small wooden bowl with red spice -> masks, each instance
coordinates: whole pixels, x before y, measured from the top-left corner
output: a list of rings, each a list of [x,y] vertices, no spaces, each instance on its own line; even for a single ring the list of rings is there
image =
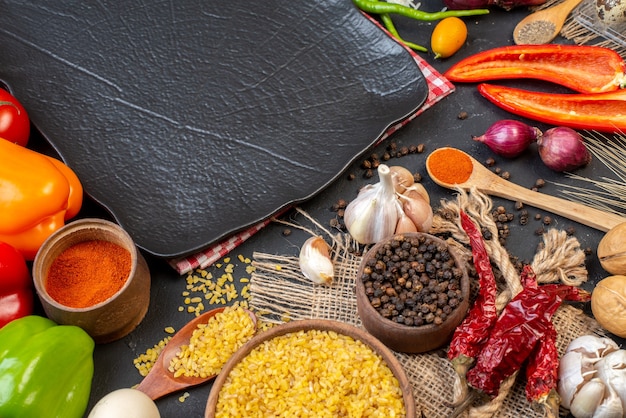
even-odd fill
[[[115,223],[101,219],[89,218],[71,222],[51,235],[42,245],[35,258],[33,265],[33,278],[35,287],[47,317],[60,324],[81,326],[97,343],[106,343],[122,338],[133,330],[143,320],[148,308],[150,296],[150,274],[147,263],[126,231]]]

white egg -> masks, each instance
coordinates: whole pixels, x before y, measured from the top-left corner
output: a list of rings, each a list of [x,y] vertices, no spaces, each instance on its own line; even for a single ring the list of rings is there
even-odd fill
[[[160,418],[159,410],[153,400],[147,395],[136,389],[125,388],[116,390],[108,394],[98,401],[88,416],[88,418]]]

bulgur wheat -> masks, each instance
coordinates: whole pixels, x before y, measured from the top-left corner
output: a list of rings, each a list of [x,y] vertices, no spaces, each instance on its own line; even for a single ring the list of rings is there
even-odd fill
[[[373,417],[404,417],[406,413],[400,384],[382,358],[367,345],[351,337],[331,331],[309,330],[293,332],[265,341],[253,350],[232,369],[220,391],[216,409],[216,417]]]
[[[173,373],[175,377],[183,376],[190,377],[207,377],[217,375],[231,355],[254,335],[256,327],[247,310],[239,306],[230,306],[209,319],[208,323],[199,324],[192,334],[189,344],[181,346],[176,356],[172,358],[168,370]]]

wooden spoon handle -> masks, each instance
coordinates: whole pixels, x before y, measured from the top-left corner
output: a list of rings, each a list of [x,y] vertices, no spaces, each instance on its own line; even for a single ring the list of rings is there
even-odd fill
[[[549,211],[577,222],[605,232],[611,229],[618,224],[626,222],[626,218],[621,216],[606,212],[578,203],[533,191],[507,181],[496,176],[493,176],[490,181],[477,184],[477,188],[483,192],[492,195],[515,201],[520,201],[525,204]]]

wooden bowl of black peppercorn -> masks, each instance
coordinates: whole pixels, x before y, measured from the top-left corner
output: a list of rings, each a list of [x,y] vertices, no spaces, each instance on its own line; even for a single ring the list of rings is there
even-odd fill
[[[394,351],[408,353],[423,353],[442,347],[449,342],[456,327],[462,322],[468,311],[470,288],[466,265],[444,240],[426,233],[406,233],[392,236],[376,244],[364,255],[357,274],[356,285],[357,308],[361,320],[366,330]]]

